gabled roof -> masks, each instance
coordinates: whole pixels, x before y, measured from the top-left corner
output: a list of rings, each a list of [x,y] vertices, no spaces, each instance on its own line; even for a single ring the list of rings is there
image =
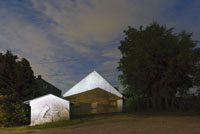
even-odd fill
[[[95,71],[92,72],[78,83],[75,85],[73,87],[63,94],[63,97],[67,97],[70,96],[84,92],[98,88],[99,88],[108,92],[121,98],[122,98],[122,96],[115,88],[111,86],[111,84],[106,81],[100,74]]]
[[[39,75],[37,79],[36,77],[37,92],[39,92],[40,95],[52,94],[60,97],[61,95],[61,90],[56,87],[50,83],[43,79],[41,75]]]
[[[56,98],[62,100],[67,101],[69,100],[66,100],[57,96],[56,96],[52,94],[47,94],[42,96],[29,100],[28,100],[23,103],[28,104],[32,101],[34,101],[45,97],[52,96]]]

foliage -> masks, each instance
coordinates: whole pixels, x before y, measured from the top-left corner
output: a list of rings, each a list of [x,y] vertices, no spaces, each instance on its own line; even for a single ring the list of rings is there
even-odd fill
[[[29,114],[27,106],[24,105],[24,101],[33,98],[35,95],[35,78],[33,74],[33,72],[28,61],[24,58],[23,57],[20,61],[17,56],[13,55],[10,51],[8,51],[4,54],[0,54],[0,99],[1,115],[4,116],[0,118],[0,122],[4,125],[9,126],[18,125],[26,123],[29,121]]]
[[[182,98],[178,100],[179,105],[180,103],[179,107],[180,111],[184,111],[195,112],[199,112],[200,110],[200,96],[189,96]]]
[[[147,99],[148,107],[155,111],[166,110],[174,109],[177,105],[176,98],[176,93],[184,94],[193,84],[198,67],[198,62],[200,58],[200,49],[196,47],[197,42],[196,42],[191,39],[192,35],[191,33],[181,32],[177,34],[173,34],[173,28],[168,28],[157,23],[153,22],[152,24],[148,25],[144,30],[142,26],[138,30],[134,28],[129,26],[124,32],[126,36],[125,39],[120,42],[119,50],[121,51],[122,57],[119,63],[118,70],[122,72],[119,78],[126,89],[126,94],[134,98],[138,98],[141,100]]]
[[[133,97],[130,97],[126,99],[125,102],[125,109],[126,107],[125,111],[133,111],[134,109],[134,107],[135,101]]]

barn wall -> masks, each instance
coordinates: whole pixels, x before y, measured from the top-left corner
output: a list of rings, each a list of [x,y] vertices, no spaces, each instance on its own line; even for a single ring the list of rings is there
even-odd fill
[[[107,113],[118,112],[117,106],[115,105],[103,104],[99,104],[95,102],[96,103],[78,103],[70,105],[70,115],[83,115],[92,114]]]
[[[68,120],[70,118],[69,113],[70,103],[67,101],[60,98],[54,97],[56,96],[46,96],[39,99],[35,100],[34,100],[30,102],[31,110],[31,125],[36,125],[45,123],[50,122],[54,122],[60,120]]]
[[[92,90],[91,90],[81,93],[66,97],[65,98],[65,99],[73,102],[86,103],[91,103],[98,102],[100,104],[109,104],[113,102],[111,101],[115,101],[121,99],[121,98],[110,93],[99,88],[97,88]]]
[[[117,110],[118,112],[122,112],[123,108],[123,100],[121,99],[119,100],[117,100]]]
[[[121,98],[106,91],[99,88],[95,88],[97,89],[90,90],[85,92],[70,96],[64,98],[75,103],[70,106],[71,113],[69,114],[74,115],[93,114],[101,113],[105,113],[120,112],[122,111],[122,102]]]

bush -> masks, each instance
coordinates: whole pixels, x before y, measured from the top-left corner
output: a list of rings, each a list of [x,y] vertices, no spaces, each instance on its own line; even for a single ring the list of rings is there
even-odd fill
[[[10,97],[12,96],[5,96],[7,97],[2,97],[0,100],[0,111],[1,109],[0,116],[0,121],[1,125],[6,127],[13,126],[28,124],[30,121],[29,116],[30,118],[30,114],[29,107],[22,102],[18,101],[12,101],[14,100]]]
[[[130,112],[134,111],[135,107],[135,101],[133,97],[130,97],[126,99],[125,102],[125,111]]]
[[[187,96],[189,97],[180,98],[178,102],[179,102],[179,107],[180,105],[179,109],[182,111],[196,112],[200,112],[200,96]]]

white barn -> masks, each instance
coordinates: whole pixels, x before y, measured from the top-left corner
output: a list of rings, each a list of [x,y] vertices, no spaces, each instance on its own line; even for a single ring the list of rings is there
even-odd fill
[[[69,120],[70,118],[69,112],[70,110],[70,102],[68,101],[51,94],[48,94],[25,102],[25,103],[30,105],[31,109],[31,126],[36,125],[42,124],[50,122],[53,122],[61,120]]]
[[[87,76],[82,80],[75,85],[65,93],[63,94],[63,98],[72,102],[75,104],[71,109],[71,114],[77,115],[78,114],[89,114],[118,112],[122,112],[122,104],[123,106],[122,99],[122,94],[118,91],[108,82],[98,73],[94,71]]]

